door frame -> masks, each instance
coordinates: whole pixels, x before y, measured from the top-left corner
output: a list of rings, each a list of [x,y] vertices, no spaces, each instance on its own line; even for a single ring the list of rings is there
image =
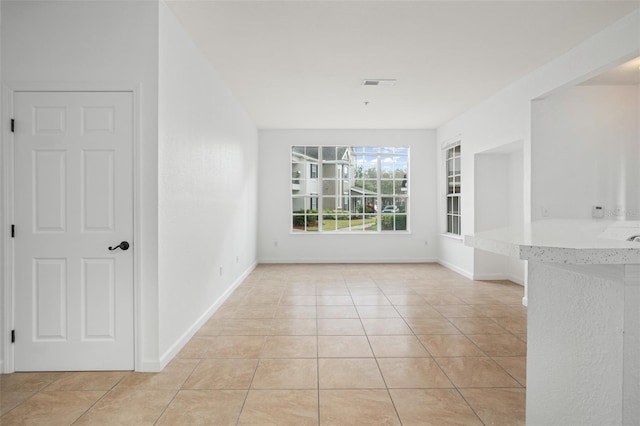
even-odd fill
[[[135,246],[133,253],[133,283],[134,369],[139,372],[143,367],[142,353],[141,312],[141,254],[143,247],[139,213],[141,209],[141,166],[140,143],[141,139],[140,102],[142,88],[139,83],[92,83],[17,82],[3,84],[2,89],[2,131],[0,147],[0,162],[2,185],[0,189],[2,203],[0,237],[3,241],[0,245],[0,268],[3,272],[0,283],[0,293],[3,313],[0,319],[0,336],[2,355],[0,359],[0,373],[13,373],[15,369],[15,359],[14,346],[11,342],[11,332],[15,325],[14,241],[9,233],[14,220],[14,190],[15,186],[14,173],[15,168],[14,159],[14,135],[11,131],[9,123],[14,116],[14,97],[16,92],[122,92],[131,93],[133,104],[133,162],[133,239]]]

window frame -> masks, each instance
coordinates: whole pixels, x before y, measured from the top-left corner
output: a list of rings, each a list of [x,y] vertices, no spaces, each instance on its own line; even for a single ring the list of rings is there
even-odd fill
[[[295,176],[294,168],[304,161],[317,165],[314,174],[308,164],[302,168],[309,171],[308,180],[314,180],[315,194],[297,184],[298,193],[293,185],[300,179],[291,179],[290,233],[295,234],[359,234],[411,234],[409,213],[410,195],[409,187],[410,177],[410,147],[406,145],[389,147],[357,145],[335,145],[290,145],[291,176]],[[366,167],[365,160],[377,160],[367,169],[360,169],[360,173],[367,170],[376,175],[374,179],[357,176],[358,160]],[[374,182],[375,193],[366,189],[364,185],[367,181]],[[392,212],[382,212],[387,205],[400,206]],[[367,226],[367,219],[374,220],[375,226]],[[370,203],[374,206],[374,214],[369,211]],[[383,163],[384,159],[391,162],[390,167]],[[343,220],[348,220],[350,225],[344,226]],[[315,157],[309,155],[309,149],[314,153]],[[324,229],[327,224],[333,229]],[[312,198],[316,200],[314,205]]]
[[[461,152],[461,141],[457,141],[443,148],[444,166],[445,190],[445,235],[460,239],[462,235],[462,213],[461,204],[462,199],[461,184],[462,175],[461,170],[462,157]]]

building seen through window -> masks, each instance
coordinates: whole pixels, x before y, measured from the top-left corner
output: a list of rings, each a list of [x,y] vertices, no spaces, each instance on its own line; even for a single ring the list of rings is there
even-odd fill
[[[409,148],[405,147],[320,146],[293,146],[291,150],[292,193],[292,231],[300,232],[408,232],[409,176]]]

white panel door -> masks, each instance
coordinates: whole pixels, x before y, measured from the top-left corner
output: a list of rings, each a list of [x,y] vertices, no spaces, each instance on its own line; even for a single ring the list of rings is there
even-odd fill
[[[133,370],[134,366],[133,261],[133,100],[130,92],[17,92],[14,97],[15,143],[15,371]],[[124,241],[130,244],[130,249],[114,248]]]

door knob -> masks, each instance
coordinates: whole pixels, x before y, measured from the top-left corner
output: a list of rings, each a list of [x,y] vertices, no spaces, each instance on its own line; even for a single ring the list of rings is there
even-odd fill
[[[113,247],[109,247],[107,248],[111,251],[115,250],[119,248],[124,251],[126,251],[129,247],[130,246],[128,242],[127,241],[123,241],[118,245]]]

